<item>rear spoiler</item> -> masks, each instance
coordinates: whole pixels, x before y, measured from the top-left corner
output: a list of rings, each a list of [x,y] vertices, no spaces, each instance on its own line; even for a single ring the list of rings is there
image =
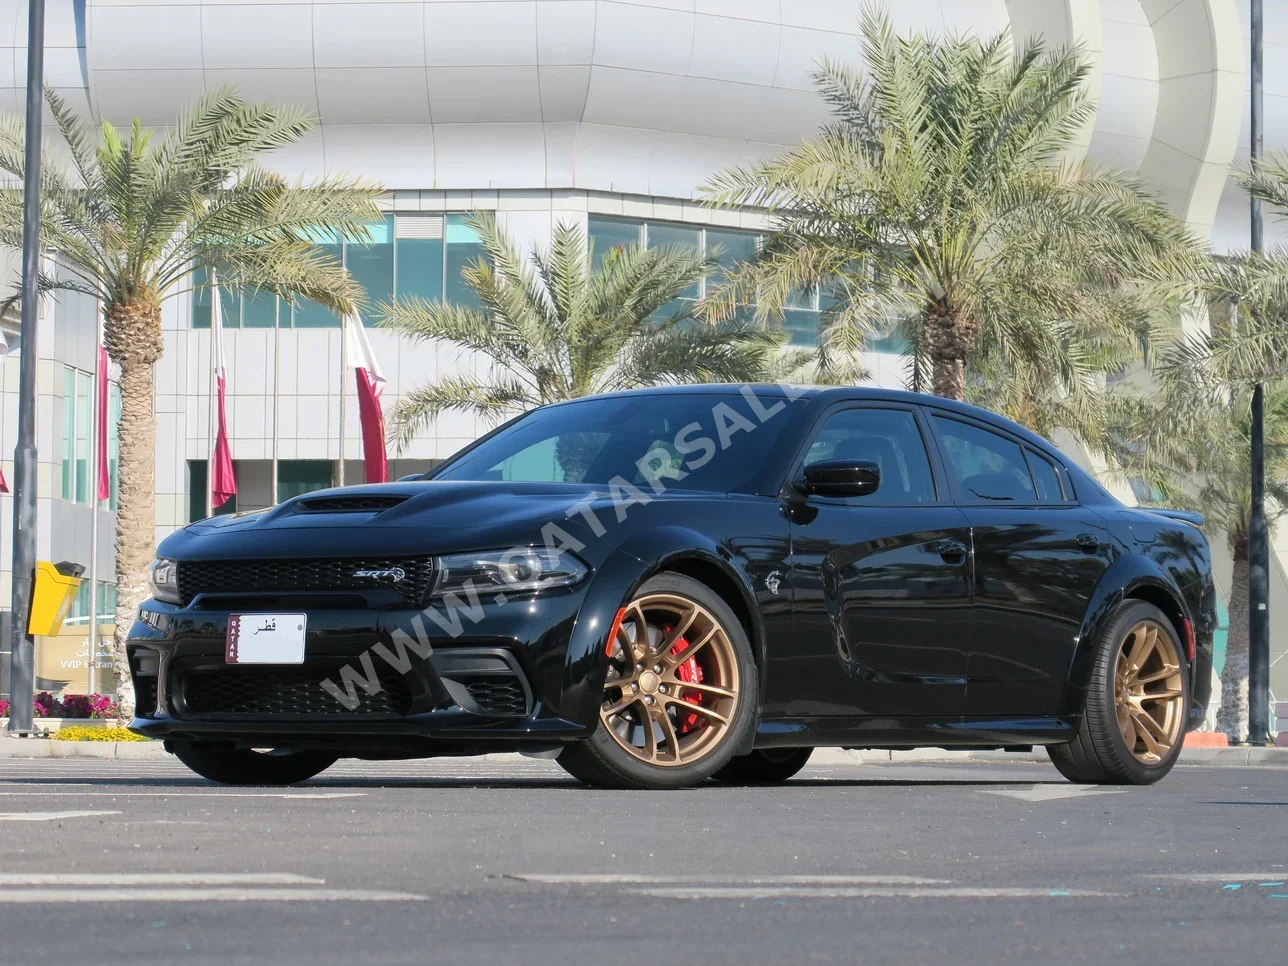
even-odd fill
[[[1196,512],[1173,509],[1151,508],[1147,512],[1188,523],[1196,527],[1201,527],[1204,522],[1204,518],[1202,514]]]

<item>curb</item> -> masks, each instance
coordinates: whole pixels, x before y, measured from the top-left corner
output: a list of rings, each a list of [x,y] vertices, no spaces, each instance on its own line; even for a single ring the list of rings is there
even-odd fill
[[[933,748],[898,750],[864,750],[852,751],[835,748],[819,748],[811,759],[811,764],[818,766],[842,766],[915,763],[985,762],[990,763],[1049,763],[1048,755],[1040,749],[1025,753],[956,751]],[[31,759],[68,758],[135,761],[171,759],[160,741],[136,742],[104,742],[66,741],[38,738],[0,739],[0,759]],[[1177,764],[1230,767],[1251,766],[1288,767],[1288,747],[1231,747],[1227,748],[1184,748]],[[510,755],[491,755],[487,758],[501,762],[514,757]]]
[[[0,739],[0,759],[33,759],[70,758],[108,760],[161,760],[171,757],[164,749],[163,743],[158,741],[128,742],[63,741],[45,738],[16,738],[9,740]]]

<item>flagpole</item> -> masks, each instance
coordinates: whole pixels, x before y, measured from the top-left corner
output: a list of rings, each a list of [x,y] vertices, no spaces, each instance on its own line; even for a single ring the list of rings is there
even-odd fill
[[[273,398],[272,417],[273,423],[271,465],[271,505],[276,506],[279,501],[278,488],[278,463],[280,386],[280,319],[281,299],[275,296],[274,331],[274,349]]]
[[[205,496],[205,518],[213,516],[213,493],[214,454],[216,431],[216,383],[218,371],[218,361],[216,347],[215,312],[221,312],[221,308],[218,304],[219,296],[215,270],[212,268],[209,273],[211,306],[208,401],[208,436]]]
[[[338,486],[345,486],[345,461],[344,456],[346,401],[345,380],[348,362],[348,315],[342,315],[340,333],[340,363],[339,432],[340,454],[338,469]]]
[[[102,457],[100,442],[100,424],[107,416],[102,411],[99,389],[100,381],[106,374],[101,372],[102,364],[102,354],[99,347],[102,343],[102,315],[96,302],[96,312],[94,356],[95,360],[93,381],[94,393],[93,417],[91,423],[91,465],[93,469],[93,480],[90,507],[90,545],[88,571],[89,588],[88,593],[88,609],[89,613],[88,640],[87,693],[95,694],[95,675],[98,644],[98,534],[97,518],[99,501],[99,467]]]

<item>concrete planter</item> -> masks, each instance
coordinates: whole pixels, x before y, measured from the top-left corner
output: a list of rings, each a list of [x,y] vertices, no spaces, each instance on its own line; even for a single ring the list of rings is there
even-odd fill
[[[49,718],[37,718],[32,721],[34,732],[53,734],[65,727],[76,726],[99,727],[111,727],[119,725],[119,719]],[[7,727],[8,719],[0,716],[0,732]]]

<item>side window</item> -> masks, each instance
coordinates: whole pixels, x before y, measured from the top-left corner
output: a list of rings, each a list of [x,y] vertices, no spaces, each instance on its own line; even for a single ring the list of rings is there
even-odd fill
[[[942,444],[946,461],[960,498],[965,501],[1031,503],[1037,499],[1033,481],[1020,446],[997,434],[957,420],[935,416],[936,429]]]
[[[1065,502],[1066,498],[1061,485],[1060,474],[1054,465],[1046,458],[1030,450],[1025,452],[1036,488],[1039,501],[1043,503],[1060,503]]]
[[[856,500],[865,505],[898,505],[936,502],[934,481],[925,444],[913,414],[909,411],[869,408],[856,408],[838,411],[827,418],[807,452],[805,464],[832,459],[860,459],[875,461],[881,469],[881,483],[877,492]]]

